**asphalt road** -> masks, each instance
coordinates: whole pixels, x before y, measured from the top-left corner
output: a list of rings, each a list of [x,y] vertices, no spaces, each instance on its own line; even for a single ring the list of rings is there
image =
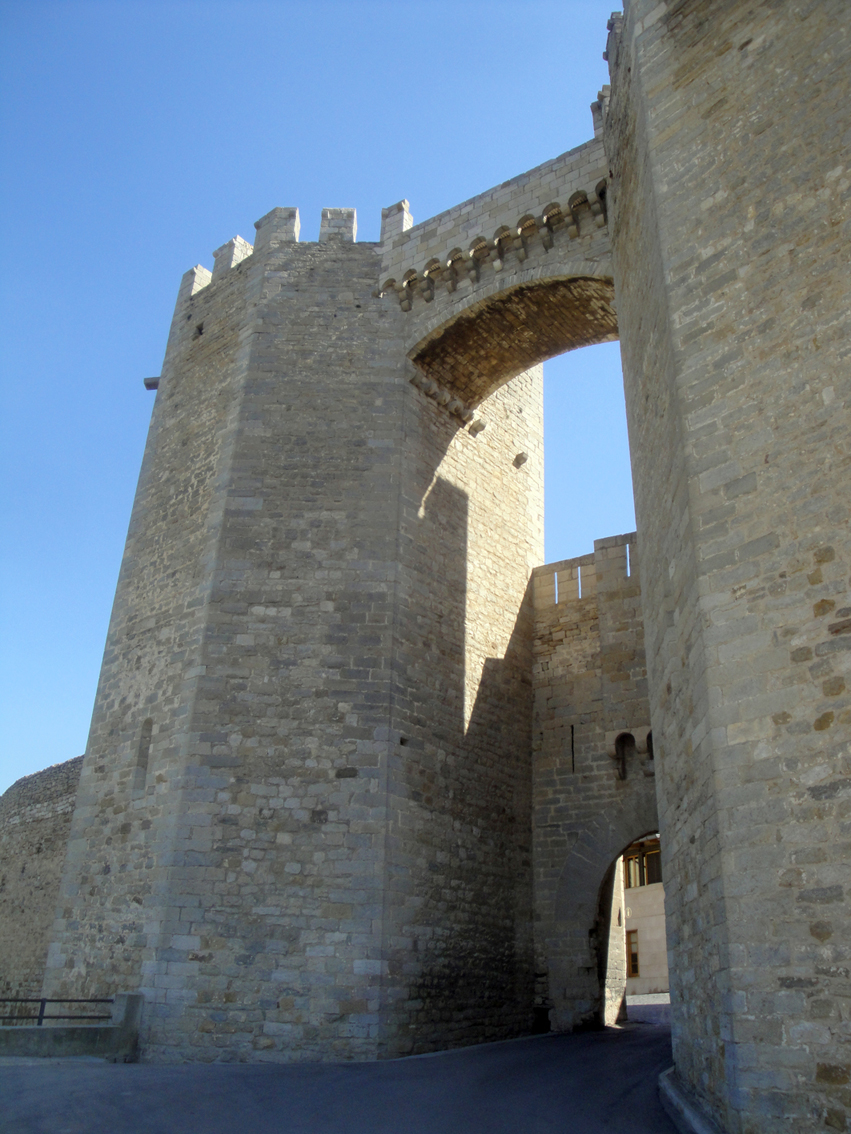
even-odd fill
[[[544,1036],[468,1048],[430,1056],[365,1064],[248,1065],[244,1064],[127,1065],[77,1059],[0,1061],[0,1129],[5,1134],[309,1134],[677,1134],[660,1105],[657,1090],[657,1075],[671,1064],[670,1031],[663,1024],[635,1023],[623,1028],[581,1034]]]

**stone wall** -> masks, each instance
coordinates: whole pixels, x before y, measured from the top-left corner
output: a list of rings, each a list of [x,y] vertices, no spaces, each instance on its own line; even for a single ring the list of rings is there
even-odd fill
[[[627,963],[625,933],[625,910],[623,896],[623,862],[621,857],[615,861],[612,879],[611,900],[608,905],[607,916],[609,931],[606,945],[602,995],[603,999],[601,1021],[607,1027],[622,1024],[627,1018],[625,999],[627,992]],[[602,955],[598,967],[598,973],[603,970]]]
[[[406,200],[384,214],[381,289],[386,303],[396,305],[406,314],[401,324],[404,351],[420,370],[421,387],[436,398],[445,390],[459,414],[476,408],[497,388],[535,364],[569,349],[617,338],[617,321],[613,306],[611,252],[606,225],[606,165],[602,142],[596,139],[413,227]]]
[[[57,900],[61,875],[82,762],[79,757],[17,780],[0,798],[0,996],[40,997],[50,930]],[[13,1012],[11,1006],[0,1005],[0,1012]]]
[[[638,524],[642,540],[642,588],[657,764],[669,941],[675,1061],[681,1081],[730,1132],[847,1127],[849,1108],[849,961],[847,800],[851,722],[848,682],[851,549],[848,526],[849,428],[849,105],[851,9],[840,0],[812,4],[631,0],[623,26],[614,18],[608,52],[613,84],[605,140],[612,177],[609,208]]]
[[[530,765],[532,608],[527,583],[543,551],[543,384],[540,366],[496,391],[481,407],[488,427],[477,436],[458,428],[448,412],[417,390],[405,424],[408,457],[402,464],[401,546],[392,728],[400,746],[391,752],[385,910],[385,956],[388,967],[387,1041],[393,1051],[419,1051],[525,1033],[532,1028],[531,833]]]
[[[256,246],[237,238],[217,250],[214,272],[188,272],[179,296],[113,613],[44,989],[81,996],[141,985],[148,999],[149,1058],[367,1058],[511,1034],[529,1026],[532,971],[539,973],[538,1006],[558,1029],[601,1017],[600,962],[609,934],[607,872],[628,842],[658,827],[646,742],[652,716],[668,920],[675,1055],[680,1083],[731,1134],[848,1126],[848,786],[851,779],[849,460],[849,7],[844,2],[633,0],[608,37],[612,85],[602,153],[599,139],[414,229],[402,204],[386,212],[382,245],[356,245],[353,210],[325,210],[319,243],[299,246],[297,211],[278,208],[259,221]],[[535,571],[541,535],[540,377],[529,368],[557,350],[612,338],[620,333],[641,552],[628,536],[598,543],[593,556]],[[535,968],[530,961],[530,844],[534,866]]]
[[[563,1030],[611,1015],[616,992],[605,988],[617,859],[633,840],[657,829],[654,766],[646,747],[649,719],[636,535],[632,534],[596,541],[594,554],[537,568],[533,574],[535,621],[533,664],[534,715],[533,730],[533,808],[536,960],[539,979],[535,1002],[548,1009],[553,1029]],[[637,740],[622,766],[616,756],[615,741],[627,732]]]

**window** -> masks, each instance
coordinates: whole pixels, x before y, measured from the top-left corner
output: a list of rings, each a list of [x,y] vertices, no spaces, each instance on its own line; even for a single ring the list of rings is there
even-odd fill
[[[645,854],[645,873],[647,885],[662,882],[661,861],[661,852],[657,849],[649,851]]]
[[[627,954],[627,969],[628,977],[636,977],[640,976],[639,965],[638,938],[638,930],[631,930],[626,932]]]
[[[660,845],[658,836],[654,836],[634,844],[628,848],[623,857],[624,871],[624,888],[630,888],[661,883],[662,877]]]
[[[615,739],[615,757],[617,765],[617,772],[619,780],[625,780],[627,777],[627,761],[636,754],[636,744],[634,736],[630,733],[622,733]]]
[[[639,853],[632,854],[628,853],[624,856],[624,884],[626,888],[638,887],[645,884],[644,875],[644,863],[643,856]]]
[[[133,778],[133,786],[135,790],[145,790],[152,737],[153,720],[149,718],[143,722],[137,750]]]

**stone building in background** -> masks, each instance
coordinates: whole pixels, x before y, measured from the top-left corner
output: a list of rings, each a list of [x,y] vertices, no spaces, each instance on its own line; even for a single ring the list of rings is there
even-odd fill
[[[594,140],[415,227],[404,202],[385,211],[380,243],[356,243],[354,210],[324,210],[319,242],[299,243],[297,209],[275,209],[258,222],[254,247],[235,237],[181,284],[121,571],[43,981],[45,996],[143,990],[145,1059],[318,1059],[387,1057],[613,1017],[627,968],[610,925],[619,857],[635,839],[661,833],[676,1070],[664,1090],[734,1134],[847,1127],[851,1101],[848,890],[851,703],[847,682],[851,624],[849,512],[849,6],[839,1],[635,0],[609,23],[610,84],[594,106]],[[541,361],[564,350],[620,338],[639,536],[599,541],[592,557],[542,568]]]

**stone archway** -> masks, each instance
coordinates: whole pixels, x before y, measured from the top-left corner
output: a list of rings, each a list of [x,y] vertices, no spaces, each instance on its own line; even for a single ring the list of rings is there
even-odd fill
[[[628,846],[643,834],[657,830],[655,798],[651,792],[636,792],[588,821],[579,831],[563,867],[553,908],[539,912],[545,927],[541,934],[541,944],[550,948],[546,960],[549,977],[550,1016],[554,1031],[570,1030],[580,1024],[604,1022],[605,1000],[605,953],[608,946],[609,926],[606,919],[609,910],[601,910],[601,899],[613,865]]]
[[[536,958],[536,1013],[540,1020],[546,1008],[552,1026],[561,1031],[600,1017],[601,988],[594,944],[600,886],[614,858],[637,834],[657,826],[654,780],[645,766],[626,780],[606,753],[610,729],[638,731],[645,737],[649,728],[635,537],[618,537],[583,565],[598,580],[592,593],[586,585],[580,611],[572,611],[571,571],[575,580],[581,566],[559,565],[566,574],[554,618],[585,618],[596,627],[579,647],[609,665],[606,677],[595,676],[599,704],[590,714],[581,694],[563,684],[559,692],[572,702],[571,749],[580,748],[580,769],[565,767],[565,753],[544,753],[548,772],[541,777],[533,761]],[[606,229],[596,226],[582,236],[587,258],[581,261],[567,240],[559,247],[523,244],[523,257],[506,277],[506,254],[495,239],[496,265],[471,252],[468,274],[459,295],[457,259],[447,256],[448,287],[440,292],[436,262],[420,276],[411,270],[401,294],[408,357],[416,369],[410,381],[434,403],[438,416],[470,424],[470,433],[506,411],[496,395],[537,363],[574,348],[617,339],[618,332]],[[535,571],[536,642],[549,632],[551,618]],[[644,691],[625,704],[613,669]],[[618,658],[626,623],[634,654],[625,665]],[[634,566],[631,580],[623,562],[629,544]],[[548,780],[555,758],[557,787]],[[569,883],[575,871],[578,885]]]
[[[148,1043],[159,1056],[302,1058],[368,1058],[518,1033],[529,1023],[532,762],[553,779],[534,811],[549,856],[534,868],[537,908],[571,913],[604,864],[647,820],[596,846],[581,833],[630,790],[651,794],[651,770],[635,764],[620,778],[607,753],[607,735],[648,726],[646,681],[652,692],[670,921],[679,954],[671,975],[677,1073],[722,1124],[764,1132],[776,1121],[846,1128],[848,1063],[841,1030],[844,988],[835,950],[849,939],[843,813],[850,716],[847,689],[849,539],[846,494],[848,272],[840,248],[847,85],[847,6],[833,0],[792,14],[775,5],[669,5],[637,0],[610,22],[611,103],[592,141],[413,228],[404,206],[387,210],[380,243],[354,245],[354,213],[326,209],[318,243],[299,247],[297,210],[277,208],[259,222],[256,248],[232,240],[210,272],[193,268],[181,285],[116,597],[43,990],[48,995],[108,994],[142,981],[163,1012],[148,1015]],[[541,534],[540,386],[527,368],[557,347],[612,336],[610,281],[616,280],[642,553],[648,660],[619,658],[619,623],[598,603],[599,662],[578,675],[596,708],[570,718],[569,703],[532,707],[533,622],[528,584]],[[617,566],[625,535],[549,575],[593,568],[598,593],[635,618],[639,600]],[[145,812],[136,805],[139,725],[157,713]],[[500,975],[486,1019],[458,974],[486,969]],[[585,798],[587,823],[574,824],[585,774],[613,798]],[[587,625],[566,609],[546,618],[549,633]],[[485,396],[493,415],[483,441],[470,420]],[[407,366],[427,383],[421,394],[402,379]],[[532,735],[542,722],[553,739],[552,751]]]
[[[472,306],[445,325],[434,330],[409,354],[413,362],[427,375],[470,406],[479,406],[493,391],[532,366],[571,349],[617,339],[617,323],[614,308],[614,288],[611,278],[588,276],[551,277],[514,285]]]

